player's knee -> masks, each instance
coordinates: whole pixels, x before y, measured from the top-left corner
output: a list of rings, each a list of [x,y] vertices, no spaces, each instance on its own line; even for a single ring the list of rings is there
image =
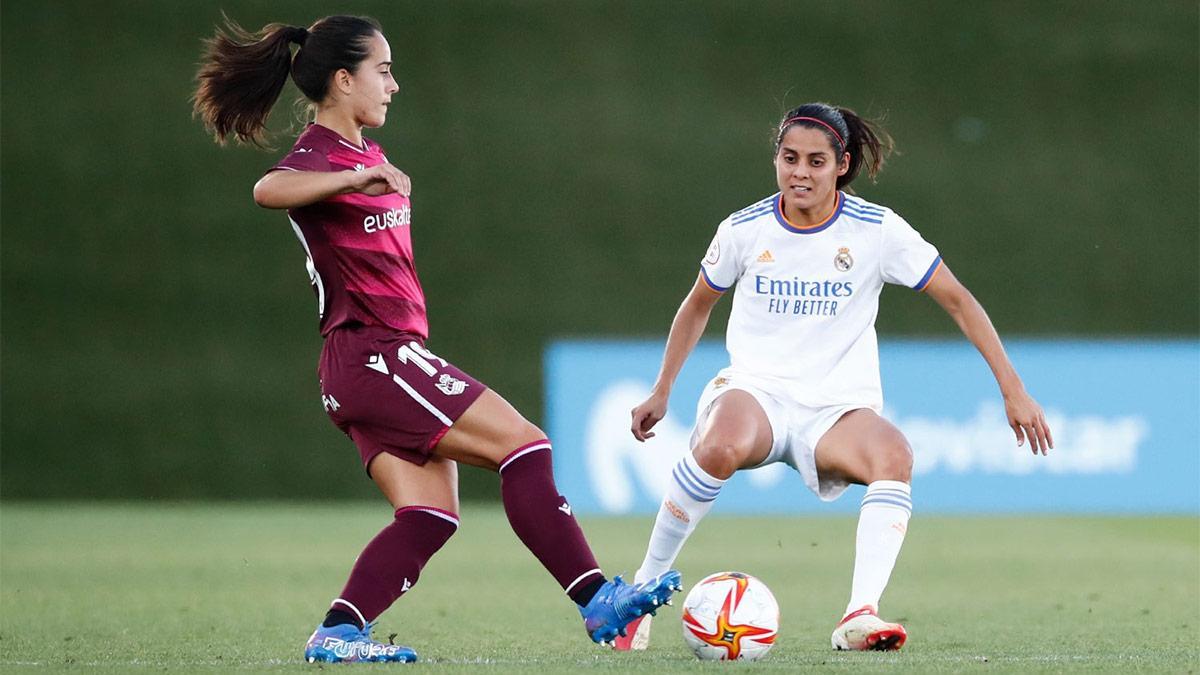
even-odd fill
[[[693,451],[696,461],[703,470],[715,478],[724,480],[733,475],[743,463],[748,453],[748,449],[736,443],[723,439],[702,440]]]
[[[907,440],[897,434],[896,438],[890,439],[879,447],[875,455],[874,467],[872,480],[897,480],[905,482],[911,482],[913,462],[913,454]]]
[[[503,445],[510,448],[516,448],[530,444],[535,442],[547,440],[548,438],[545,432],[536,425],[521,417],[520,423],[514,424],[509,430]]]

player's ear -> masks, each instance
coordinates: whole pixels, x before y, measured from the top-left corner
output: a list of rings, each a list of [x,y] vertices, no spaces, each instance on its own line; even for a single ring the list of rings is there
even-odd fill
[[[348,95],[352,92],[353,86],[353,75],[347,69],[343,68],[336,71],[333,75],[332,83],[334,88],[344,95]]]
[[[850,162],[851,158],[849,153],[847,152],[842,155],[841,161],[839,162],[837,174],[838,176],[842,176],[846,174],[850,167]]]

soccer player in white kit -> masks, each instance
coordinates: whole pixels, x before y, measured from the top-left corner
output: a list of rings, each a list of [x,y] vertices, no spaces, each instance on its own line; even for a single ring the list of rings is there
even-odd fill
[[[798,471],[807,486],[823,500],[835,500],[851,482],[867,486],[857,527],[855,564],[849,603],[830,640],[834,649],[900,649],[907,637],[904,627],[878,618],[878,604],[902,545],[911,512],[912,451],[901,431],[879,415],[882,405],[875,321],[883,283],[901,284],[929,295],[948,312],[990,366],[999,386],[1019,446],[1027,440],[1034,455],[1054,447],[1041,407],[1026,391],[983,308],[951,272],[936,250],[893,210],[857,197],[845,189],[865,166],[873,178],[891,147],[891,139],[879,128],[848,109],[812,102],[789,111],[778,127],[774,163],[779,192],[731,214],[718,227],[694,285],[673,319],[659,376],[648,399],[632,410],[632,433],[640,442],[655,435],[651,430],[665,415],[670,391],[682,365],[704,331],[713,305],[731,288],[736,288],[725,340],[731,364],[716,374],[699,399],[690,452],[675,467],[636,580],[650,578],[669,568],[734,471],[784,462]],[[647,616],[616,644],[619,649],[644,649],[648,644],[650,620]]]

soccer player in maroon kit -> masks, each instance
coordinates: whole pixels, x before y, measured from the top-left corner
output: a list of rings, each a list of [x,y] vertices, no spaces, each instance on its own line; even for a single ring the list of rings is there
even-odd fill
[[[412,218],[410,178],[390,163],[378,144],[362,136],[362,127],[382,127],[396,84],[389,45],[376,21],[363,17],[329,16],[306,28],[273,24],[252,35],[230,22],[207,42],[194,99],[195,110],[220,143],[232,134],[241,142],[262,143],[265,121],[289,74],[315,109],[315,116],[288,153],[254,185],[254,200],[264,208],[285,209],[307,256],[308,270],[317,298],[324,344],[318,366],[323,404],[332,421],[355,442],[367,472],[395,508],[394,519],[361,552],[343,589],[304,648],[307,661],[414,661],[417,655],[409,648],[373,642],[370,633],[374,620],[415,583],[424,565],[458,528],[457,464],[461,462],[499,472],[503,504],[513,530],[579,607],[588,635],[596,642],[611,643],[630,621],[657,608],[682,586],[675,570],[633,587],[604,577],[567,503],[554,486],[550,441],[500,396],[425,347],[428,328],[423,292],[414,265],[410,233]]]

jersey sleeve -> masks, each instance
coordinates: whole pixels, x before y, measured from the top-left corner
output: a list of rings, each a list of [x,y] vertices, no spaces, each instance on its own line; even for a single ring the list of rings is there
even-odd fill
[[[284,170],[318,172],[328,172],[333,170],[332,166],[324,152],[314,149],[297,146],[267,171]]]
[[[881,271],[883,280],[888,283],[908,286],[918,291],[923,291],[932,279],[942,264],[941,256],[936,248],[922,238],[920,234],[899,215],[889,211],[882,222]]]
[[[714,237],[701,263],[701,270],[704,280],[712,290],[723,293],[735,284],[745,270],[736,247],[736,243],[729,218],[720,224]]]

